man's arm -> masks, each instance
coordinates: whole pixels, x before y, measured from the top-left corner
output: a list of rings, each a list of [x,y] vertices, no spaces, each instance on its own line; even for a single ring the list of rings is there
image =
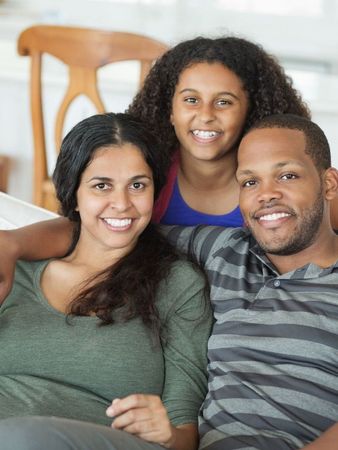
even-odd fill
[[[304,449],[301,450],[337,450],[338,446],[338,423],[337,423],[331,427],[326,431],[318,438],[310,444],[302,448]]]
[[[165,226],[161,225],[160,230],[167,238],[172,245],[182,252],[187,254],[203,267],[211,254],[215,251],[229,245],[234,230],[238,230],[240,229],[226,228],[218,226],[210,226],[202,225],[191,227],[175,226]]]
[[[51,220],[45,221],[13,230],[0,231],[0,303],[4,300],[11,288],[13,280],[15,265],[17,259],[37,260],[53,257],[63,256],[67,251],[71,243],[73,226],[69,220],[64,218],[59,218]]]

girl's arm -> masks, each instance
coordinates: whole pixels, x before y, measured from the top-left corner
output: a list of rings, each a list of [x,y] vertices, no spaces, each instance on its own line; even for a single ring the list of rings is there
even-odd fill
[[[61,256],[65,254],[70,245],[72,237],[72,223],[67,219],[61,218],[45,221],[13,230],[0,231],[0,303],[3,301],[11,289],[13,279],[16,260],[19,259],[35,260]]]

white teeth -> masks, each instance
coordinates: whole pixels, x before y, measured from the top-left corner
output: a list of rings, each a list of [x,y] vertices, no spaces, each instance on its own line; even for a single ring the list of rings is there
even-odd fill
[[[287,213],[275,213],[266,215],[260,217],[259,220],[272,221],[277,220],[281,218],[288,217],[291,215]]]
[[[104,218],[103,220],[111,226],[116,228],[118,227],[122,228],[130,225],[132,221],[131,219],[120,219]]]
[[[194,135],[205,139],[214,137],[218,135],[220,133],[216,131],[197,130],[193,130],[192,132]]]

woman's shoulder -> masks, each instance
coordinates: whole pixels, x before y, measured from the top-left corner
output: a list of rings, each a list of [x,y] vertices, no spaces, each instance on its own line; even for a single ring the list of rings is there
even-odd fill
[[[166,282],[169,284],[173,284],[178,283],[182,285],[189,285],[196,282],[200,285],[205,285],[204,277],[201,270],[198,265],[191,262],[184,258],[183,258],[174,262],[171,267],[170,272],[167,278]]]
[[[18,260],[16,263],[13,285],[12,289],[8,297],[10,298],[13,296],[22,295],[23,293],[27,294],[29,292],[36,292],[39,287],[39,280],[42,272],[44,268],[48,262],[47,260],[33,261],[28,261]]]
[[[15,279],[16,282],[24,280],[32,280],[37,273],[41,273],[41,272],[50,260],[29,261],[19,260],[16,262]]]
[[[190,309],[198,314],[205,309],[206,302],[208,304],[207,291],[207,284],[206,279],[199,268],[191,262],[184,260],[179,260],[172,264],[172,266],[168,275],[161,283],[158,293],[158,305],[159,309],[162,313],[174,310],[175,311]]]

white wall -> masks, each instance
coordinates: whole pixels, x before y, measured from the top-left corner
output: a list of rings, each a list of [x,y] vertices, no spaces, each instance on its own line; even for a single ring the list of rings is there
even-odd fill
[[[35,23],[69,24],[143,33],[161,40],[171,45],[183,39],[201,34],[213,36],[221,34],[236,34],[259,42],[269,51],[277,55],[312,109],[314,119],[325,131],[331,143],[334,164],[338,167],[338,35],[336,31],[338,22],[338,0],[295,0],[288,2],[280,0],[188,0],[31,0],[7,0],[0,4],[0,153],[9,154],[12,160],[9,193],[27,200],[31,200],[32,168],[32,144],[28,90],[29,68],[27,59],[16,55],[16,39],[21,30]],[[135,91],[137,77],[134,68],[117,68],[116,73],[104,72],[101,76],[101,84],[108,109],[122,112],[129,103]],[[61,97],[65,79],[64,68],[49,60],[47,80],[48,90],[46,94],[48,120],[47,125],[51,132],[52,114]],[[88,103],[80,100],[70,115],[69,126],[94,111]]]

